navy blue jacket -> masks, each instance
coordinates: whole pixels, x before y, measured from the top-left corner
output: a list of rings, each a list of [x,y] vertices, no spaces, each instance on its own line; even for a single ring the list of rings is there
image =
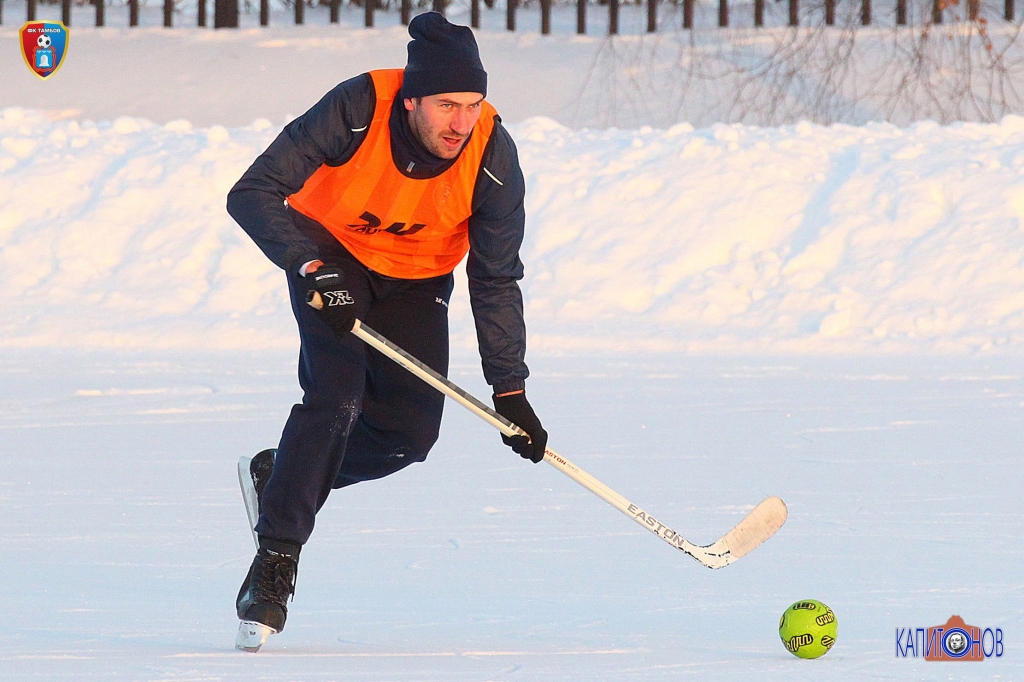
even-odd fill
[[[324,227],[287,207],[284,198],[300,190],[308,178],[323,164],[338,166],[350,160],[364,139],[375,108],[376,98],[370,74],[363,74],[338,85],[302,116],[289,123],[264,153],[259,156],[227,195],[227,210],[270,260],[286,271],[296,272],[308,261],[330,259],[324,255],[337,242]],[[487,145],[473,193],[469,232],[470,249],[467,262],[470,296],[485,379],[498,393],[522,389],[529,372],[525,363],[525,331],[522,296],[517,282],[524,276],[519,251],[524,236],[525,214],[524,207],[525,183],[513,140],[498,119]],[[396,98],[390,121],[393,157],[397,168],[409,177],[419,179],[437,176],[453,163],[433,156],[410,133],[401,97]]]

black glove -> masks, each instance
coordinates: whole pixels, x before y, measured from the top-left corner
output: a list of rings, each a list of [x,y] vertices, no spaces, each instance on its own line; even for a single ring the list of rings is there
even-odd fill
[[[350,292],[344,285],[344,273],[337,267],[325,264],[313,272],[305,275],[305,279],[309,281],[311,288],[307,296],[307,301],[314,291],[320,294],[323,306],[318,311],[321,317],[336,334],[343,336],[352,330],[356,316],[356,303]]]
[[[538,463],[543,460],[548,437],[533,409],[529,403],[524,392],[501,396],[492,396],[495,411],[529,434],[529,438],[521,435],[509,437],[502,434],[502,440],[523,458]]]

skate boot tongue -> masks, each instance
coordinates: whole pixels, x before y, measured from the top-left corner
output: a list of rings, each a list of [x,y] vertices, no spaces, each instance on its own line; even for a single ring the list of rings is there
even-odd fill
[[[255,581],[255,599],[257,603],[264,602],[274,603],[286,609],[287,601],[294,596],[297,569],[298,551],[294,554],[279,552],[268,548],[262,544],[257,556],[262,555],[259,570],[259,577]]]

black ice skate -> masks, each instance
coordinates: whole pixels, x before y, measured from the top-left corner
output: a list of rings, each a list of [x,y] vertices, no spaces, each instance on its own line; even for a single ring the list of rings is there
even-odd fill
[[[241,457],[238,464],[238,475],[249,524],[257,549],[259,546],[259,541],[255,529],[259,516],[263,491],[272,472],[276,454],[276,449],[268,449],[260,452],[253,457]]]
[[[294,595],[298,560],[301,546],[262,538],[258,550],[236,600],[236,608],[240,623],[236,641],[236,649],[256,653],[270,635],[283,631],[287,616],[287,600]]]

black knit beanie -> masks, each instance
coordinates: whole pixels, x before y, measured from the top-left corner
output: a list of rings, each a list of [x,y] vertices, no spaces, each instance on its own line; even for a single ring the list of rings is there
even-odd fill
[[[408,61],[405,68],[402,94],[403,98],[415,98],[451,92],[474,92],[486,95],[487,76],[480,59],[479,52],[472,30],[465,26],[450,24],[441,13],[429,12],[416,16],[409,24],[409,33],[413,40],[408,43]]]

